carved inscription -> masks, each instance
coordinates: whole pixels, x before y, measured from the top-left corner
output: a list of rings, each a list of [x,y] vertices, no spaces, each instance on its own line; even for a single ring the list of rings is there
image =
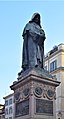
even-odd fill
[[[30,114],[29,113],[29,100],[24,100],[24,101],[17,103],[16,104],[16,108],[15,115],[18,116],[22,116]]]
[[[36,113],[40,114],[44,114],[53,115],[53,101],[40,99],[36,99]]]

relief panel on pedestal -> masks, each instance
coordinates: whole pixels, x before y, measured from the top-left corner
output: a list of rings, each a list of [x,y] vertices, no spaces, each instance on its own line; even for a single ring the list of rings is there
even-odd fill
[[[15,115],[16,117],[21,116],[28,115],[29,113],[29,99],[26,99],[26,100],[19,102],[15,104]]]
[[[47,115],[51,115],[52,117],[53,113],[53,101],[41,99],[35,99],[36,103],[36,106],[35,113],[39,115],[42,114]]]
[[[24,116],[25,115],[29,115],[29,93],[30,89],[29,86],[24,86],[23,88],[22,86],[22,91],[20,87],[17,91],[16,89],[14,96],[15,100],[15,117]]]

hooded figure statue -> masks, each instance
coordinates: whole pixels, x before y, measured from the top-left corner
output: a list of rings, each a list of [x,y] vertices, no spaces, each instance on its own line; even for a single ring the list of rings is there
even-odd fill
[[[44,31],[41,27],[40,22],[40,14],[38,13],[34,13],[33,17],[32,18],[26,25],[23,31],[23,34],[22,35],[24,40],[23,43],[23,47],[22,62],[22,66],[23,70],[25,70],[31,67],[38,67],[43,68],[43,61],[44,49],[44,45],[45,35]]]

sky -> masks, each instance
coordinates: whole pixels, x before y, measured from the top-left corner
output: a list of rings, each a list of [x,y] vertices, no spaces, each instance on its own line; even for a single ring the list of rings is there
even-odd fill
[[[60,44],[60,43],[64,43],[64,0],[63,1],[61,0],[23,0],[17,1],[19,0],[2,0],[2,1],[0,0],[0,103],[4,103],[3,97],[7,96],[8,95],[12,92],[10,88],[10,87],[13,83],[13,82],[17,80],[18,74],[21,70],[22,60],[22,50],[23,42],[22,33],[25,26],[31,18],[33,14],[33,13],[37,12],[40,13],[41,17],[41,22],[42,28],[43,28],[45,32],[46,38],[44,45],[44,48],[45,54],[50,51],[53,47]]]

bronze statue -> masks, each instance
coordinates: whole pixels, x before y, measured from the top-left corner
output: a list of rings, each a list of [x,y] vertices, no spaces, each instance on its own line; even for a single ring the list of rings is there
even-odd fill
[[[43,68],[43,61],[44,49],[44,45],[45,35],[44,31],[41,27],[40,22],[40,14],[38,13],[34,13],[33,17],[32,18],[26,25],[23,31],[23,34],[22,35],[24,40],[23,44],[23,48],[22,61],[22,66],[23,70],[25,70],[31,67],[38,67]]]

